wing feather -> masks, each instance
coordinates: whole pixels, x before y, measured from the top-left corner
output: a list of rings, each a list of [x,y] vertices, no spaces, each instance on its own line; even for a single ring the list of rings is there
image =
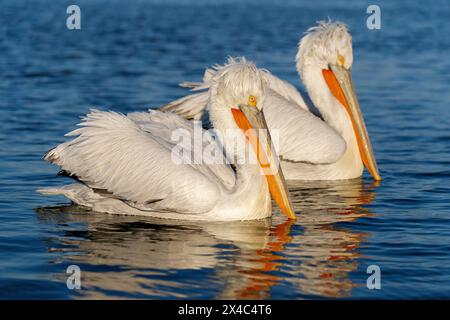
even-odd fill
[[[308,111],[298,108],[285,98],[273,93],[267,96],[263,107],[267,123],[273,137],[278,137],[279,141],[279,148],[278,153],[283,160],[298,162],[306,162],[314,164],[322,164],[333,163],[340,159],[346,150],[346,144],[344,139],[340,136],[338,132],[321,119]]]
[[[184,118],[190,120],[200,120],[205,112],[209,97],[209,92],[205,91],[188,95],[173,101],[159,108],[161,110],[175,113]]]
[[[158,134],[159,137],[171,145],[173,144],[173,134],[175,130],[182,129],[189,133],[189,136],[193,138],[187,146],[195,146],[193,145],[200,142],[194,138],[200,133],[204,135],[201,141],[203,147],[199,150],[205,151],[202,155],[202,165],[194,165],[196,169],[200,171],[204,174],[220,181],[226,189],[230,190],[235,186],[236,178],[235,173],[231,167],[226,164],[227,160],[223,150],[219,146],[214,139],[211,132],[207,132],[203,130],[202,125],[200,121],[188,121],[173,113],[169,112],[160,112],[156,110],[149,110],[149,112],[136,112],[128,114],[127,117],[134,121],[141,129],[147,132]],[[192,159],[194,150],[186,148],[186,152]],[[207,158],[209,154],[205,150],[211,151],[211,158]]]
[[[267,71],[266,74],[266,78],[268,79],[270,91],[274,92],[297,106],[307,111],[309,110],[307,105],[304,100],[300,92],[293,85],[288,82],[277,77]]]
[[[47,153],[44,159],[60,166],[63,170],[75,175],[82,181],[92,188],[104,189],[121,199],[133,202],[139,205],[147,205],[156,210],[166,210],[190,213],[201,213],[209,211],[215,204],[221,193],[218,182],[214,180],[212,175],[207,175],[188,164],[176,164],[172,159],[171,144],[158,135],[158,130],[144,131],[136,122],[122,114],[111,112],[103,112],[94,110],[84,118],[79,128],[71,132],[66,136],[77,136],[72,140],[61,144]]]

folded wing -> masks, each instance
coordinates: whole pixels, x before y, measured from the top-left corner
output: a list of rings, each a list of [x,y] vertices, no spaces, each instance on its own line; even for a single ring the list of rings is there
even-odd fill
[[[195,165],[183,163],[182,156],[172,152],[174,145],[169,136],[171,127],[175,127],[177,119],[181,121],[186,121],[178,117],[165,117],[159,112],[154,112],[159,116],[160,122],[152,120],[150,113],[145,120],[143,115],[130,117],[114,112],[103,112],[94,110],[85,117],[79,128],[67,134],[75,138],[56,147],[46,154],[45,160],[58,165],[64,170],[74,175],[81,181],[91,188],[105,190],[120,199],[151,210],[167,210],[188,213],[203,213],[212,209],[220,196],[222,191],[222,181],[227,179],[231,173],[230,168],[224,168],[222,174],[225,178],[218,176],[208,166],[201,164]]]
[[[310,112],[302,109],[292,103],[281,96],[276,94],[272,94],[267,96],[263,106],[267,123],[274,141],[278,138],[278,153],[283,161],[304,162],[314,164],[324,164],[333,163],[340,159],[346,150],[346,145],[345,141],[338,132],[321,119]]]

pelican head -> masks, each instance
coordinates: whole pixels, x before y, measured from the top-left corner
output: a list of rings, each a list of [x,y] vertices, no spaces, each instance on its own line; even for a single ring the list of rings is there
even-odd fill
[[[299,43],[299,49],[296,57],[297,67],[299,73],[308,90],[312,99],[316,101],[324,101],[320,94],[327,94],[334,97],[346,111],[350,119],[356,138],[362,161],[375,180],[381,180],[369,136],[365,125],[351,77],[351,68],[353,63],[352,40],[351,36],[345,24],[338,22],[326,21],[320,21],[318,25],[309,29]]]
[[[313,65],[322,69],[327,69],[330,64],[340,65],[347,69],[351,68],[353,61],[352,42],[352,38],[346,25],[340,22],[324,21],[320,21],[317,26],[309,28],[304,37],[300,40],[298,53],[296,58],[297,62],[297,67],[300,72],[305,69],[309,65]]]
[[[246,140],[252,146],[268,184],[269,191],[283,213],[291,219],[296,218],[289,196],[288,190],[279,164],[279,160],[273,146],[262,108],[266,92],[267,80],[263,71],[258,69],[254,64],[241,58],[221,69],[218,73],[211,88],[209,107],[211,121],[214,127],[220,130],[237,129],[243,132]],[[232,142],[231,148],[235,149],[236,145]]]
[[[226,67],[221,68],[214,77],[213,95],[219,105],[228,108],[233,108],[242,105],[253,104],[257,109],[261,111],[264,101],[266,93],[266,88],[268,83],[265,73],[257,68],[254,63],[248,61],[243,57],[241,58],[229,58]]]

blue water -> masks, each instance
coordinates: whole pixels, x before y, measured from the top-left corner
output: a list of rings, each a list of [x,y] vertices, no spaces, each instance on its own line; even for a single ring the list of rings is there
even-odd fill
[[[75,1],[44,1],[3,0],[0,5],[0,178],[0,298],[207,298],[261,298],[284,299],[321,298],[450,298],[450,114],[449,1],[377,1],[382,11],[382,30],[367,30],[366,25],[366,8],[372,1],[290,1],[286,2],[196,1],[76,1],[82,11],[82,30],[70,31],[65,28],[67,6]],[[354,80],[384,181],[375,185],[365,172],[363,178],[344,182],[290,183],[299,220],[294,223],[288,222],[276,211],[272,220],[247,223],[209,224],[162,221],[135,217],[120,217],[85,211],[62,197],[44,197],[35,192],[35,188],[69,182],[66,178],[56,177],[57,168],[44,162],[41,155],[64,139],[63,134],[74,128],[80,117],[93,107],[124,112],[147,109],[183,95],[186,91],[176,86],[182,80],[199,80],[204,67],[224,60],[227,55],[245,55],[277,75],[301,87],[293,62],[299,37],[314,21],[328,17],[347,22],[354,37]],[[82,271],[81,290],[68,290],[66,267],[77,264]],[[366,287],[367,267],[375,264],[381,269],[381,290],[370,290]]]

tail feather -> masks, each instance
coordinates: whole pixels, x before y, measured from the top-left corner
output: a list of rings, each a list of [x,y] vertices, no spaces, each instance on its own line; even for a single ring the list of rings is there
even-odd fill
[[[64,195],[66,191],[61,187],[47,187],[43,188],[40,188],[35,191],[43,195]]]
[[[181,87],[191,89],[193,91],[197,91],[203,89],[204,83],[200,82],[196,82],[184,81],[186,82],[182,82],[178,85]]]
[[[66,185],[63,186],[39,188],[35,191],[43,195],[62,195],[79,205],[92,208],[95,204],[101,201],[110,199],[110,197],[97,193],[89,187],[85,185],[77,183]],[[114,200],[121,201],[118,199],[111,199]]]
[[[167,112],[172,112],[177,114],[188,120],[200,120],[202,117],[206,109],[209,97],[208,92],[201,92],[186,96],[171,102],[161,107],[160,110]]]
[[[205,113],[209,97],[208,91],[212,84],[217,80],[216,77],[225,68],[230,65],[246,61],[245,57],[235,58],[229,57],[224,65],[217,64],[205,70],[202,82],[189,82],[189,81],[180,83],[180,87],[188,88],[195,92],[200,91],[200,92],[191,94],[178,99],[160,107],[160,111],[167,111],[175,113],[184,118],[190,120],[202,120],[203,116]]]

